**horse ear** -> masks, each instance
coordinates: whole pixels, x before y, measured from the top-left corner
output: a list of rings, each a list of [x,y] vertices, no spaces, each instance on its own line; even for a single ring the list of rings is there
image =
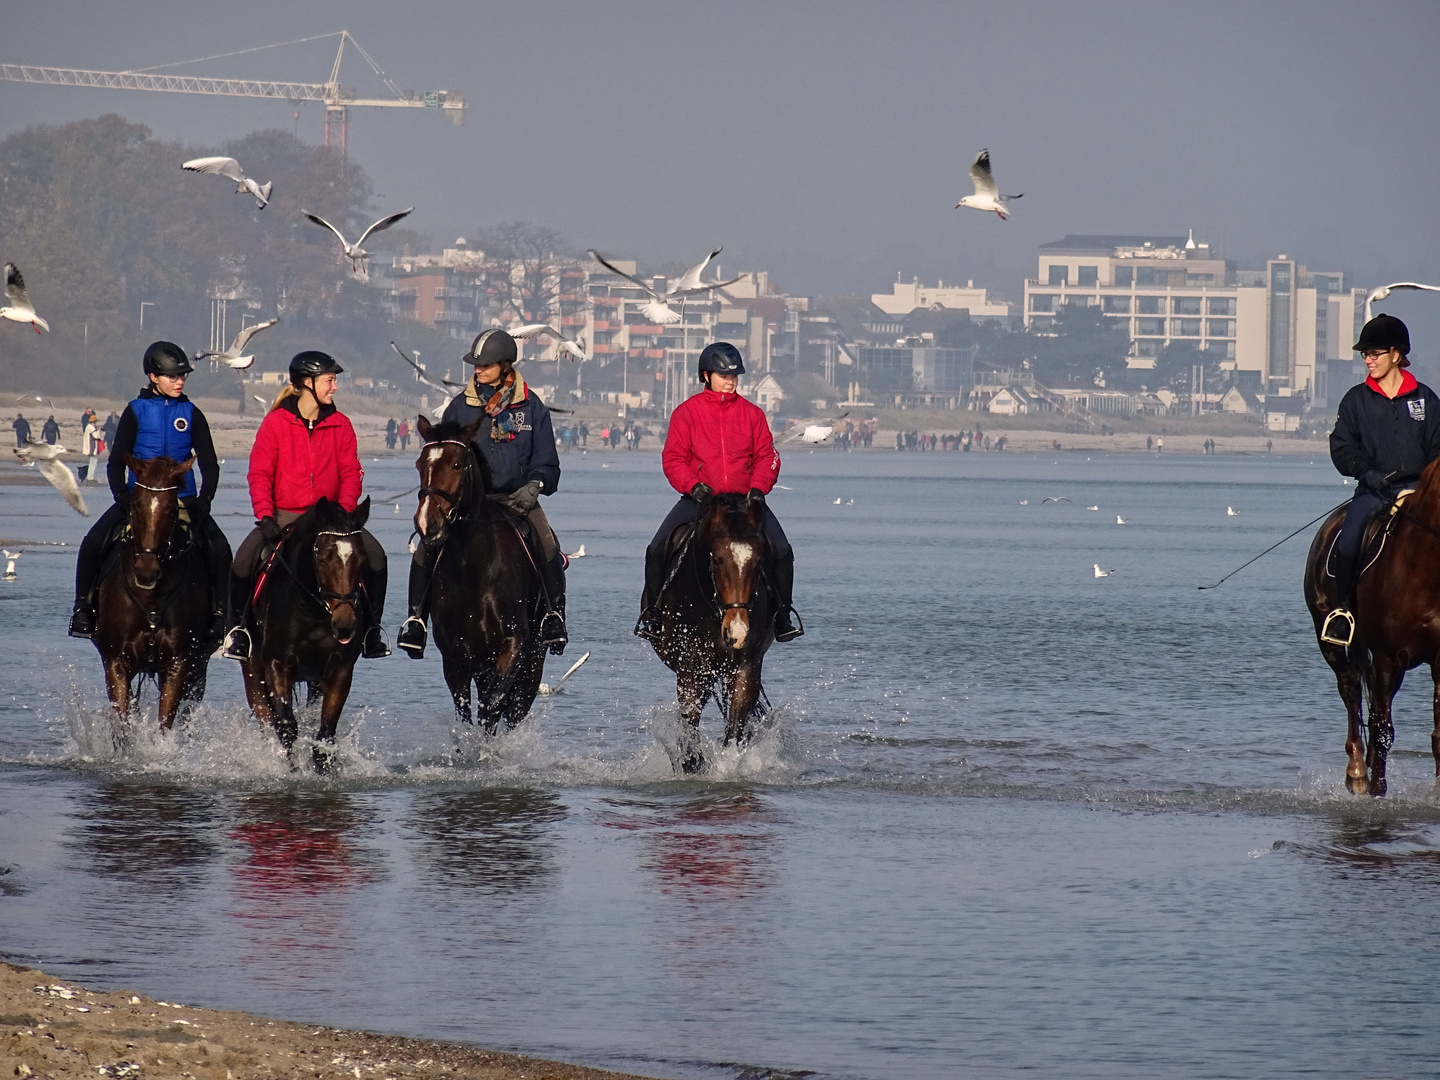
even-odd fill
[[[481,416],[477,416],[472,422],[468,424],[462,429],[462,433],[465,437],[465,441],[469,442],[473,440],[478,430],[484,415],[482,412]]]
[[[176,478],[178,478],[191,470],[195,464],[198,456],[192,451],[191,455],[183,462],[177,463],[175,471]]]
[[[356,509],[353,513],[352,518],[353,522],[356,527],[363,527],[367,521],[371,506],[371,498],[367,496],[364,501],[357,505]]]
[[[126,454],[126,464],[129,469],[138,475],[140,471],[142,463],[131,454]]]
[[[424,415],[417,416],[417,428],[423,440],[429,441],[434,426],[430,422]]]

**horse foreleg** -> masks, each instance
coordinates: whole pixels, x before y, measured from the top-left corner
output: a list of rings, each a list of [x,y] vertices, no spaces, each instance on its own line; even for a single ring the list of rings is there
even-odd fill
[[[760,714],[759,699],[761,684],[759,663],[746,663],[732,672],[729,677],[729,707],[725,740],[725,745],[735,744],[742,747],[748,744],[752,735],[752,721]]]
[[[1392,703],[1403,682],[1404,672],[1397,669],[1388,659],[1376,656],[1371,680],[1371,699],[1368,763],[1370,775],[1369,792],[1374,797],[1383,796],[1387,791],[1386,768],[1388,753],[1393,743],[1394,732],[1392,716]]]
[[[682,672],[677,674],[677,694],[680,706],[680,725],[679,746],[682,772],[692,774],[701,771],[705,763],[700,744],[699,722],[702,711],[711,694],[711,681],[704,674],[693,672]]]
[[[1431,737],[1432,753],[1435,763],[1436,776],[1440,779],[1440,665],[1432,665],[1432,677],[1435,682],[1435,690],[1433,704],[1433,712],[1434,724]]]
[[[334,742],[339,720],[352,685],[354,665],[352,660],[349,664],[341,663],[329,672],[322,684],[322,698],[321,719],[316,738],[317,744],[312,751],[312,759],[317,772],[326,772],[334,755]]]
[[[160,678],[159,709],[159,721],[161,729],[167,731],[172,730],[175,717],[190,681],[190,663],[185,660],[176,660],[169,665]]]
[[[504,715],[506,700],[514,680],[521,647],[520,639],[511,635],[503,641],[490,669],[482,672],[483,677],[476,677],[483,723],[486,733],[493,735],[497,733],[500,721]]]
[[[1363,686],[1359,672],[1347,666],[1337,671],[1337,688],[1347,711],[1347,735],[1345,746],[1347,756],[1346,779],[1347,790],[1355,794],[1365,794],[1368,790],[1365,737],[1363,727]],[[1437,697],[1437,708],[1440,708],[1440,697]]]
[[[118,722],[114,731],[113,740],[117,748],[121,747],[127,742],[132,702],[131,697],[131,673],[123,657],[119,655],[104,658],[107,693],[115,711]]]
[[[298,727],[293,708],[293,695],[294,681],[281,660],[268,662],[266,682],[273,707],[271,723],[282,745],[289,753],[298,735]]]
[[[457,720],[465,724],[472,724],[472,676],[468,660],[457,651],[450,654],[442,652],[442,662],[443,674],[452,697]]]

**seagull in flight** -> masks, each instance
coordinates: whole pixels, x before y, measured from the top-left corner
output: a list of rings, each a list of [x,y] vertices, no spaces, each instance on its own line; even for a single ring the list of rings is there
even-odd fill
[[[4,268],[4,289],[6,306],[0,307],[0,317],[21,323],[30,323],[37,334],[50,329],[47,321],[36,314],[33,306],[27,295],[25,283],[18,267],[12,263],[5,263]]]
[[[641,305],[640,311],[658,325],[670,325],[680,321],[682,315],[669,306],[670,301],[679,299],[683,309],[683,302],[688,296],[708,293],[735,283],[739,277],[724,281],[702,281],[702,274],[711,261],[720,254],[723,248],[717,248],[698,264],[688,270],[662,294],[637,277],[625,273],[609,262],[593,249],[588,250],[588,254],[608,270],[629,281],[645,291],[652,299]]]
[[[992,173],[990,155],[988,149],[982,149],[976,157],[969,171],[975,189],[974,194],[963,197],[955,208],[967,207],[987,212],[995,212],[1001,220],[1007,220],[1008,216],[1003,203],[1023,197],[1023,193],[1012,195],[1001,195]]]
[[[511,337],[517,340],[528,340],[538,335],[547,334],[556,339],[560,355],[583,362],[589,359],[578,340],[569,338],[547,323],[533,323],[506,330]]]
[[[221,175],[238,182],[236,193],[250,192],[257,200],[257,209],[266,208],[274,182],[261,185],[245,175],[237,160],[227,156],[213,156],[194,159],[183,163],[182,169],[199,173]]]
[[[817,424],[811,424],[787,434],[781,441],[781,445],[796,438],[800,439],[802,443],[819,444],[832,435],[839,422],[849,416],[849,409],[836,417]]]
[[[439,405],[432,409],[432,413],[437,419],[441,417],[456,391],[463,390],[466,384],[454,382],[445,378],[437,380],[428,374],[425,368],[409,356],[392,340],[391,347],[413,370],[422,383],[440,392],[444,399]]]
[[[26,465],[34,465],[49,483],[57,489],[72,508],[82,515],[88,517],[89,513],[74,474],[67,465],[57,459],[67,450],[60,444],[51,445],[28,438],[26,446],[14,448],[14,452]]]
[[[207,358],[223,363],[236,370],[245,370],[252,366],[255,360],[255,355],[242,355],[252,336],[271,327],[279,322],[278,317],[241,329],[236,335],[229,349],[222,352],[206,351],[195,352],[195,360]]]
[[[414,206],[383,218],[368,227],[354,244],[350,243],[336,227],[324,219],[302,208],[302,215],[312,222],[328,229],[339,239],[343,250],[343,255],[351,260],[353,271],[358,274],[370,253],[364,250],[362,245],[370,234],[386,229],[413,212]]]
[[[1087,506],[1086,509],[1088,511],[1098,511],[1099,509],[1098,504],[1096,505]]]
[[[1102,569],[1098,563],[1093,565],[1094,567],[1094,577],[1098,579],[1107,577],[1114,573],[1114,569],[1108,570]]]
[[[1042,500],[1041,505],[1050,502],[1070,502],[1071,500],[1066,497],[1047,497]]]

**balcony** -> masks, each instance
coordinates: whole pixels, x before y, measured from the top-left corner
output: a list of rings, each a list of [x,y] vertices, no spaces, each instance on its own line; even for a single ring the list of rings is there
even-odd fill
[[[635,323],[637,324],[627,324],[631,335],[653,336],[657,336],[666,332],[666,327],[660,325]]]
[[[474,312],[454,311],[440,311],[434,317],[436,323],[465,325],[475,322],[475,316]]]

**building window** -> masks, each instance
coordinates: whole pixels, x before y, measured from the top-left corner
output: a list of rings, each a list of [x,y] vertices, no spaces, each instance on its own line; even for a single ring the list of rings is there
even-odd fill
[[[1138,296],[1136,300],[1136,311],[1141,314],[1165,314],[1164,304],[1166,299],[1162,296]]]
[[[1208,302],[1208,314],[1213,315],[1233,316],[1235,312],[1235,299],[1231,297],[1209,297]]]
[[[1103,312],[1111,314],[1128,314],[1130,310],[1130,296],[1112,296],[1108,295],[1103,298]]]
[[[1095,306],[1097,301],[1094,296],[1084,295],[1068,295],[1064,297],[1064,305],[1068,307],[1077,307],[1082,308]]]
[[[1048,284],[1053,285],[1064,285],[1068,284],[1068,267],[1061,265],[1051,265],[1048,269]]]
[[[1134,268],[1127,266],[1125,267],[1116,267],[1114,270],[1114,285],[1128,287],[1132,285],[1134,280]]]
[[[1136,284],[1144,286],[1152,286],[1158,284],[1166,284],[1166,277],[1162,274],[1158,274],[1155,267],[1138,267],[1136,275]]]
[[[1186,284],[1194,284],[1207,285],[1214,282],[1214,274],[1210,273],[1200,273],[1186,272]]]
[[[1141,318],[1136,320],[1136,335],[1142,335],[1163,336],[1165,332],[1165,320],[1161,318]]]
[[[1158,355],[1161,344],[1159,341],[1140,341],[1136,343],[1135,355],[1141,357],[1154,357]]]
[[[1222,337],[1235,337],[1235,321],[1230,319],[1212,319],[1208,320],[1207,332],[1208,336],[1213,338]]]
[[[1202,315],[1202,297],[1174,297],[1172,303],[1172,314],[1179,315]]]
[[[1201,319],[1171,319],[1171,336],[1182,337],[1201,337]]]
[[[1083,287],[1096,285],[1098,281],[1098,267],[1082,265],[1078,267],[1078,285]]]
[[[1055,311],[1057,296],[1053,294],[1032,294],[1030,298],[1030,311],[1049,313]]]

